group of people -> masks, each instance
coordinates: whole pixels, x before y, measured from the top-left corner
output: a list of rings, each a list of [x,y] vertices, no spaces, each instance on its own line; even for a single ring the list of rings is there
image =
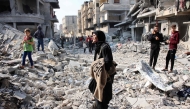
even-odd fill
[[[168,71],[168,73],[174,72],[173,71],[175,56],[177,50],[177,46],[179,42],[179,33],[180,32],[176,31],[176,25],[172,25],[171,28],[171,35],[169,39],[165,43],[169,45],[169,49],[166,57],[166,63],[165,68],[161,71]],[[155,68],[159,54],[160,48],[160,42],[164,42],[163,37],[164,36],[160,33],[159,32],[159,28],[158,26],[154,26],[154,30],[151,32],[153,33],[148,36],[148,39],[151,43],[150,59],[149,64],[151,68],[155,70]],[[168,69],[169,62],[171,59],[171,66],[169,72]]]
[[[88,36],[86,39],[86,41],[83,41],[83,44],[84,54],[86,51],[87,46],[89,49],[89,54],[90,52],[91,54],[94,49],[93,37],[92,36]]]
[[[86,41],[83,42],[84,53],[86,51],[87,43],[89,44],[89,52],[92,53],[93,47],[92,45],[95,44],[96,46],[94,56],[94,61],[98,60],[99,59],[103,59],[104,63],[103,68],[105,70],[100,70],[104,72],[99,72],[101,73],[106,72],[107,76],[104,79],[103,76],[99,76],[102,74],[96,74],[94,70],[90,71],[96,76],[92,76],[96,83],[101,89],[97,89],[97,87],[93,90],[102,90],[102,93],[99,92],[98,98],[96,95],[95,97],[95,101],[91,109],[107,109],[109,103],[112,98],[112,86],[114,78],[115,72],[113,74],[109,74],[110,71],[113,66],[113,60],[112,51],[110,47],[106,42],[106,38],[104,32],[100,31],[95,31],[97,32],[93,32],[93,36],[92,37],[88,36],[86,40]],[[159,28],[158,26],[154,26],[154,30],[151,32],[153,33],[148,36],[148,39],[151,43],[151,48],[149,65],[150,65],[154,70],[156,65],[159,54],[160,48],[160,42],[163,42],[163,35],[159,32]],[[179,42],[179,33],[176,29],[176,25],[172,25],[171,27],[172,33],[170,37],[165,43],[169,44],[169,48],[168,53],[166,57],[166,65],[163,71],[168,71],[168,66],[170,59],[171,61],[171,67],[169,72],[172,72],[174,64],[175,54],[177,50],[177,45]],[[30,61],[31,66],[33,69],[34,65],[33,63],[32,56],[33,46],[34,42],[29,29],[25,29],[24,34],[25,32],[25,35],[22,43],[23,43],[24,52],[21,69],[22,68],[24,68],[25,63],[25,59],[27,55]],[[42,47],[42,51],[44,51],[43,40],[44,35],[41,30],[41,27],[38,27],[38,31],[36,31],[34,35],[38,40],[38,51],[41,44]],[[101,82],[101,81],[106,79],[106,81],[103,86]]]

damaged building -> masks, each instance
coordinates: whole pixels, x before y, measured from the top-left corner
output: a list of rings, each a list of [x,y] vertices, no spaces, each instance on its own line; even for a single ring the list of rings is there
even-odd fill
[[[57,0],[34,0],[30,1],[24,0],[1,0],[0,9],[0,22],[8,24],[18,30],[22,31],[26,28],[30,28],[32,31],[33,34],[36,30],[38,25],[41,25],[45,34],[45,36],[51,38],[53,37],[54,29],[54,23],[59,21],[58,20],[53,9],[61,8],[59,6],[59,1]]]
[[[117,27],[114,27],[114,25],[121,22],[125,19],[127,14],[129,10],[129,0],[93,0],[89,1],[85,1],[80,10],[78,16],[82,16],[80,17],[82,18],[78,19],[78,22],[81,22],[78,30],[79,34],[87,35],[91,35],[92,32],[97,30],[101,30],[110,35],[117,31]],[[80,28],[81,26],[81,30]]]
[[[131,0],[130,3],[131,7],[129,12],[127,16],[129,18],[120,23],[119,23],[114,26],[119,28],[121,33],[122,33],[127,30],[131,30],[131,34],[133,41],[140,41],[144,40],[146,35],[150,32],[151,28],[153,28],[154,25],[158,25],[160,29],[160,32],[163,33],[164,37],[169,37],[167,36],[171,34],[170,29],[171,24],[176,24],[178,29],[180,33],[180,38],[184,41],[188,41],[189,31],[189,23],[190,19],[189,12],[189,7],[190,1],[188,0],[157,0]],[[122,35],[123,34],[119,35],[122,36]]]

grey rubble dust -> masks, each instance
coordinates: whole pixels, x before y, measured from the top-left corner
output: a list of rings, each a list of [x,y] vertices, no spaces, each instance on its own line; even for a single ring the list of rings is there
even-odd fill
[[[18,67],[21,62],[21,48],[20,43],[23,36],[23,33],[10,27],[2,24],[3,28],[0,32],[2,34],[1,39],[2,40],[0,50],[1,51],[0,58],[0,109],[31,109],[35,108],[44,109],[89,109],[92,105],[94,97],[93,96],[88,89],[88,85],[90,81],[90,65],[93,61],[93,55],[88,53],[84,54],[83,49],[78,47],[74,51],[69,48],[59,49],[53,40],[48,43],[48,39],[44,39],[45,43],[45,53],[34,51],[33,56],[35,65],[35,69],[29,69],[29,62],[27,62],[27,67],[21,71]],[[177,53],[177,57],[175,65],[175,69],[174,73],[169,74],[160,71],[164,66],[166,53],[167,49],[166,46],[162,45],[155,74],[156,73],[157,77],[163,80],[164,84],[168,84],[172,86],[172,90],[166,92],[161,90],[143,75],[139,71],[138,63],[142,60],[147,63],[149,59],[149,49],[150,45],[147,41],[143,46],[143,48],[139,47],[143,45],[131,42],[122,45],[121,49],[116,49],[116,44],[112,43],[113,55],[114,59],[118,64],[113,87],[113,98],[110,102],[109,109],[127,109],[131,108],[136,109],[149,109],[178,108],[182,109],[186,108],[190,108],[189,98],[181,98],[177,96],[177,92],[186,86],[190,86],[189,76],[189,64],[187,64],[189,57],[182,55],[186,49],[182,44],[179,44],[180,49]],[[137,52],[134,52],[134,45],[138,46]]]

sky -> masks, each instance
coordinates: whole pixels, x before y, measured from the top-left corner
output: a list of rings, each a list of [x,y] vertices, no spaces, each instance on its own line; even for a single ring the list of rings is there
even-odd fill
[[[62,18],[67,15],[78,15],[78,10],[80,10],[81,6],[84,2],[84,1],[88,1],[86,0],[59,0],[60,9],[57,9],[53,10],[57,13],[55,13],[59,21],[58,26],[59,28],[59,26],[62,22]]]

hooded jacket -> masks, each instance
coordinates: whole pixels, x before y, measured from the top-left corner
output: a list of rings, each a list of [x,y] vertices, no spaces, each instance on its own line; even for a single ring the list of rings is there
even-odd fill
[[[172,33],[169,41],[170,41],[169,46],[170,51],[171,50],[176,49],[177,51],[177,45],[179,42],[179,33],[180,32],[176,31]]]
[[[34,37],[38,39],[43,39],[44,38],[44,34],[43,34],[41,26],[36,27],[39,29],[34,33]]]

